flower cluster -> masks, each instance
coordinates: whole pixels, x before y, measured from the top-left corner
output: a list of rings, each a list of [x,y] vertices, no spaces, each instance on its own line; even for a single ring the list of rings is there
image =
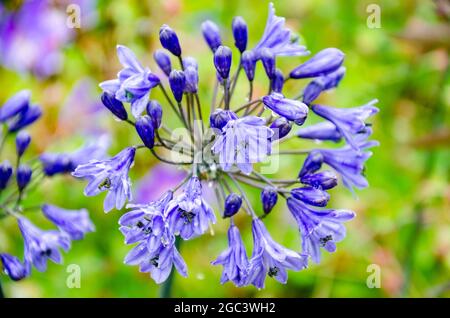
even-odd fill
[[[48,259],[56,263],[62,263],[61,249],[68,252],[73,240],[82,240],[86,233],[94,231],[94,226],[89,217],[88,213],[85,209],[75,210],[69,210],[49,204],[43,204],[39,206],[31,206],[26,204],[26,197],[44,178],[59,174],[72,172],[75,167],[92,159],[104,157],[106,149],[105,138],[100,138],[95,142],[91,142],[71,153],[45,153],[35,159],[25,160],[26,154],[31,142],[31,136],[24,129],[38,120],[42,113],[41,107],[30,102],[30,92],[25,90],[19,92],[4,103],[0,109],[0,121],[4,127],[1,139],[1,152],[9,139],[15,138],[15,148],[16,158],[14,167],[7,159],[0,164],[0,218],[11,217],[16,218],[24,243],[24,256],[22,260],[15,256],[1,251],[0,256],[4,271],[12,280],[20,280],[30,275],[33,266],[39,271],[46,271]],[[45,218],[56,226],[57,230],[42,230],[32,223],[24,214],[39,208]]]
[[[337,186],[339,175],[347,188],[362,188],[368,186],[363,171],[365,162],[372,154],[366,149],[377,144],[367,140],[372,131],[366,120],[378,111],[373,101],[361,107],[339,109],[314,103],[323,92],[337,87],[344,75],[344,54],[336,48],[325,48],[285,75],[277,66],[278,56],[304,56],[310,53],[295,40],[292,32],[286,27],[284,18],[276,16],[271,3],[266,28],[260,40],[252,49],[248,49],[248,27],[242,16],[233,19],[232,31],[239,61],[235,73],[231,74],[234,54],[232,49],[223,45],[219,27],[212,21],[205,21],[201,27],[204,38],[212,52],[216,78],[208,120],[204,120],[199,91],[198,63],[194,58],[184,56],[177,33],[167,25],[160,27],[159,38],[163,49],[157,50],[153,56],[160,70],[154,72],[141,64],[131,50],[121,44],[117,48],[117,54],[122,67],[116,78],[101,83],[103,104],[117,119],[130,125],[141,139],[143,144],[129,146],[110,159],[92,161],[77,167],[72,175],[90,180],[84,194],[95,195],[106,190],[104,210],[128,208],[119,223],[127,244],[136,244],[125,259],[125,264],[138,265],[142,272],[148,272],[157,283],[165,282],[174,267],[183,276],[187,275],[186,265],[178,251],[179,244],[204,234],[216,221],[216,214],[207,201],[203,186],[214,188],[217,201],[221,206],[220,217],[231,220],[228,235],[229,247],[211,264],[224,266],[221,283],[231,281],[237,286],[253,285],[263,289],[267,275],[282,283],[287,281],[287,270],[299,271],[307,267],[309,260],[320,262],[322,248],[330,253],[336,251],[336,243],[345,238],[344,222],[351,220],[356,215],[351,211],[326,208],[330,197],[327,190]],[[145,204],[132,204],[132,190],[129,172],[135,160],[135,152],[145,148],[158,160],[178,167],[186,172],[186,178],[156,201]],[[290,250],[276,242],[265,227],[263,220],[273,209],[280,199],[284,198],[293,217],[297,222],[302,238],[302,252]],[[288,180],[271,178],[258,171],[259,163],[269,160],[276,155],[306,156],[298,175]],[[293,137],[346,143],[340,148],[301,150],[274,150]],[[253,236],[253,252],[249,258],[239,231],[234,221],[240,211],[245,211],[250,218]],[[253,94],[256,67],[260,60],[270,87],[268,95],[255,98]],[[284,83],[306,78],[310,81],[296,98],[288,98],[283,93]],[[256,213],[241,184],[246,184],[261,190],[262,213]],[[186,130],[179,139],[163,120],[167,116],[166,112],[174,113]],[[233,99],[235,90],[249,87],[248,102],[238,106]],[[302,126],[312,112],[325,120],[321,123],[298,129],[292,133],[293,127]],[[159,90],[165,98],[162,102],[148,98],[153,89]],[[241,73],[245,74],[249,86],[237,82]],[[131,119],[125,104],[130,103]],[[165,87],[165,81],[170,88],[171,95]],[[173,59],[179,63],[178,70]]]

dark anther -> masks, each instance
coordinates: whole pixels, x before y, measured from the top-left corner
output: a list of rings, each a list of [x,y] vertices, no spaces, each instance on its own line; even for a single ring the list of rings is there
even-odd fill
[[[279,272],[279,268],[275,266],[276,267],[270,267],[268,273],[269,276],[272,277],[277,276],[278,272]]]
[[[332,241],[330,240],[334,240],[333,239],[332,235],[328,235],[324,237],[319,239],[319,243],[320,242],[322,246],[325,246],[327,242]]]

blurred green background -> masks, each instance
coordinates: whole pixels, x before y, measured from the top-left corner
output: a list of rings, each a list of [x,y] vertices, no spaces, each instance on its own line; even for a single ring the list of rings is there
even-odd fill
[[[208,234],[183,244],[181,252],[189,268],[189,278],[175,276],[173,297],[450,297],[450,189],[449,184],[450,138],[448,110],[450,105],[449,53],[450,40],[449,1],[348,1],[303,0],[299,1],[274,1],[278,16],[286,17],[287,25],[294,30],[312,53],[327,47],[338,47],[346,53],[347,74],[338,89],[321,97],[320,103],[340,107],[358,106],[378,97],[380,112],[373,121],[375,138],[381,142],[368,162],[366,172],[370,187],[353,195],[343,187],[332,190],[331,207],[353,209],[358,217],[348,224],[348,235],[333,255],[325,253],[321,264],[297,273],[290,272],[287,286],[268,278],[264,291],[249,287],[237,289],[231,284],[220,285],[221,268],[208,265],[226,246],[226,222],[217,222],[214,237]],[[214,76],[211,52],[204,42],[200,30],[200,23],[209,18],[221,26],[224,43],[232,47],[231,23],[233,16],[242,15],[249,25],[250,48],[256,43],[263,31],[267,15],[268,1],[204,0],[190,1],[174,0],[162,1],[99,1],[96,10],[98,17],[93,27],[77,29],[73,41],[64,47],[64,64],[60,73],[45,80],[0,68],[0,99],[2,103],[18,89],[31,88],[33,101],[40,103],[45,111],[43,119],[33,126],[32,152],[38,154],[49,146],[55,151],[70,150],[80,144],[79,130],[83,127],[103,127],[112,131],[111,155],[138,139],[128,125],[118,123],[108,115],[77,116],[86,103],[98,103],[100,94],[97,83],[114,77],[119,68],[114,46],[119,43],[132,48],[143,63],[156,70],[151,53],[159,47],[158,28],[166,22],[178,32],[185,55],[197,57],[200,65],[200,97],[209,103]],[[19,283],[12,282],[3,274],[0,279],[8,297],[157,297],[160,289],[147,275],[138,272],[138,268],[124,265],[123,259],[130,247],[124,245],[117,221],[123,212],[102,213],[103,195],[87,199],[82,193],[85,183],[65,176],[46,180],[34,195],[27,198],[30,202],[48,202],[68,208],[88,208],[98,230],[82,241],[74,243],[62,266],[50,264],[47,273],[33,272],[32,276]],[[284,205],[280,204],[265,221],[274,239],[291,249],[300,250],[298,231]],[[0,248],[22,254],[22,243],[14,219],[4,219],[0,225]],[[155,163],[155,158],[140,153],[131,174],[135,184]],[[69,289],[66,285],[68,264],[81,265],[81,289]],[[381,288],[368,288],[366,284],[369,264],[378,264],[381,270]],[[368,28],[368,4],[377,4],[381,9],[381,28]],[[296,175],[300,167],[298,158],[285,159],[283,176]],[[238,219],[249,253],[251,249],[251,229],[247,218]],[[281,58],[279,65],[286,72],[306,58]],[[81,90],[92,97],[86,101],[70,97],[81,79],[85,85]],[[305,83],[290,81],[285,95],[294,96]],[[267,84],[259,68],[260,79],[254,94],[264,94]],[[260,206],[259,193],[255,191],[249,193],[256,207]],[[241,101],[248,86],[242,80]],[[308,147],[299,140],[298,147]],[[49,224],[37,221],[43,227]],[[160,98],[159,92],[152,97]]]

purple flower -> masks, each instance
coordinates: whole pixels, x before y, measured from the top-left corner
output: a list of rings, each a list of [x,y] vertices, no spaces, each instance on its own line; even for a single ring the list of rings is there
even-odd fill
[[[153,123],[154,129],[156,129],[160,128],[163,114],[162,107],[159,102],[155,100],[150,100],[146,107],[147,114],[151,117]]]
[[[355,213],[347,210],[315,210],[309,207],[301,201],[291,197],[287,201],[289,209],[296,220],[299,226],[302,237],[302,251],[310,256],[314,262],[319,263],[321,258],[320,248],[322,247],[329,252],[334,252],[336,249],[336,243],[343,240],[346,234],[346,229],[342,223],[350,220],[355,217]]]
[[[232,53],[230,48],[226,46],[219,46],[214,53],[214,64],[216,69],[218,73],[222,79],[228,79],[230,71],[232,60]]]
[[[202,197],[202,192],[200,180],[194,176],[186,183],[183,194],[182,194],[168,204],[165,214],[169,224],[170,233],[179,234],[185,240],[189,239],[202,234],[207,230],[210,223],[216,223],[216,218],[212,209]]]
[[[255,74],[256,62],[256,58],[253,52],[251,51],[246,51],[242,53],[241,60],[241,64],[246,74],[248,80],[251,82],[253,81]]]
[[[114,208],[120,210],[125,204],[126,200],[130,201],[132,197],[131,190],[131,182],[128,174],[130,169],[134,162],[134,158],[136,150],[134,147],[128,147],[112,158],[103,160],[92,160],[85,164],[79,165],[71,175],[81,178],[86,178],[90,181],[84,191],[85,196],[94,196],[104,191],[108,191],[104,203],[104,211],[108,212]]]
[[[305,203],[310,205],[322,207],[326,206],[330,198],[329,194],[321,189],[313,187],[306,187],[291,189],[291,193],[293,197]]]
[[[165,245],[160,245],[154,252],[149,252],[146,242],[143,242],[136,246],[127,256],[124,262],[129,265],[140,265],[140,272],[149,272],[154,281],[158,284],[164,283],[169,276],[174,266],[181,275],[185,277],[187,276],[187,267],[183,259],[179,253],[173,241]]]
[[[285,98],[282,94],[278,93],[273,93],[263,97],[263,101],[264,105],[280,116],[292,121],[298,125],[302,125],[306,119],[308,112],[308,107],[303,103],[299,101]]]
[[[182,100],[183,95],[185,88],[186,82],[186,78],[184,72],[179,70],[172,70],[172,71],[169,76],[169,82],[174,98],[179,104]]]
[[[42,113],[42,110],[40,106],[36,105],[31,105],[19,113],[15,118],[11,119],[9,123],[8,124],[8,128],[9,132],[16,132],[32,124],[41,117]]]
[[[181,56],[181,49],[178,38],[174,30],[169,27],[169,26],[165,24],[161,26],[159,33],[160,41],[162,46],[176,56]]]
[[[296,133],[298,137],[307,139],[320,140],[325,140],[337,142],[342,139],[342,135],[334,124],[330,122],[326,121],[306,127],[300,128]]]
[[[271,187],[267,187],[261,191],[261,195],[260,196],[263,208],[263,210],[265,214],[269,214],[272,210],[276,204],[278,200],[278,195],[277,191],[273,188]]]
[[[302,168],[299,173],[299,178],[301,178],[304,176],[315,172],[321,168],[323,161],[323,156],[321,152],[317,150],[314,150],[309,153],[304,162]]]
[[[222,134],[219,135],[212,148],[213,153],[219,155],[219,161],[221,166],[224,171],[229,171],[235,163],[243,173],[250,174],[252,170],[252,163],[260,162],[264,160],[271,150],[271,144],[269,140],[273,135],[273,131],[269,128],[265,126],[265,119],[254,116],[248,116],[230,121],[222,128]]]
[[[26,164],[22,164],[17,168],[16,175],[16,179],[19,190],[19,191],[23,191],[29,183],[31,180],[32,176],[32,172],[31,168],[27,165]]]
[[[353,186],[360,189],[368,186],[368,183],[363,173],[365,161],[372,156],[372,152],[368,151],[357,151],[348,145],[341,148],[335,149],[324,149],[316,150],[322,155],[324,163],[330,166],[334,169],[341,175],[343,184],[352,191]],[[363,134],[359,134],[355,139],[356,145],[362,150],[379,144],[375,141],[366,141],[367,135]]]
[[[164,215],[164,210],[173,197],[173,191],[168,191],[157,200],[146,204],[128,204],[127,207],[132,209],[123,215],[119,220],[120,230],[125,237],[125,244],[132,244],[147,239],[149,244],[151,245],[150,251],[154,251],[160,245],[163,238],[167,240],[165,230],[166,232],[166,221]]]
[[[210,116],[210,124],[211,128],[222,130],[230,120],[234,120],[238,119],[238,116],[232,111],[228,110],[224,110],[219,108],[214,111]]]
[[[337,185],[337,176],[332,172],[328,170],[326,170],[313,174],[307,174],[301,177],[300,180],[303,184],[306,184],[316,188],[321,188],[319,189],[327,190],[333,188]]]
[[[9,161],[7,159],[0,164],[0,190],[1,190],[5,189],[8,184],[13,172],[13,169]]]
[[[285,19],[275,15],[275,11],[273,3],[269,3],[269,14],[265,29],[262,37],[253,50],[257,59],[260,59],[261,49],[266,48],[270,49],[275,56],[299,56],[308,54],[304,46],[299,45],[297,41],[292,41],[292,31],[285,27]]]
[[[337,87],[337,86],[345,75],[346,67],[341,67],[333,72],[319,77],[310,82],[306,87],[303,94],[303,102],[309,105],[324,91]]]
[[[242,204],[242,198],[241,196],[234,193],[231,193],[226,197],[225,202],[223,217],[230,217],[236,214],[239,210]]]
[[[209,20],[204,21],[201,26],[202,30],[202,33],[205,40],[212,51],[214,52],[216,51],[218,47],[222,45],[219,27],[213,22]]]
[[[238,288],[247,284],[247,273],[249,266],[249,262],[241,236],[238,229],[235,225],[230,225],[228,232],[228,236],[229,248],[220,254],[216,260],[210,263],[213,265],[223,265],[223,271],[220,283],[223,284],[228,281],[232,281]]]
[[[22,73],[30,72],[39,77],[44,78],[60,72],[64,57],[61,50],[73,38],[74,32],[66,24],[66,13],[51,6],[51,1],[45,0],[30,0],[24,2],[17,12],[5,13],[5,15],[0,21],[0,61],[6,67]]]
[[[195,67],[191,66],[190,66],[186,68],[184,72],[185,76],[186,82],[185,88],[185,92],[192,93],[196,93],[198,90],[198,81],[199,83],[198,71]]]
[[[272,84],[271,88],[273,92],[280,93],[281,93],[284,85],[284,76],[280,69],[276,68],[274,76],[272,80]]]
[[[273,121],[273,122],[270,126],[270,127],[274,132],[273,138],[271,139],[272,141],[280,139],[288,135],[292,128],[292,122],[288,121],[285,117],[280,117]]]
[[[59,231],[44,231],[38,228],[27,219],[23,217],[18,219],[19,227],[25,242],[25,263],[34,265],[38,271],[43,272],[47,269],[47,259],[49,259],[56,263],[61,264],[62,262],[62,256],[59,250],[61,248],[67,252],[71,246],[71,240],[67,234]]]
[[[136,120],[135,127],[136,131],[144,144],[147,148],[152,149],[154,145],[155,131],[155,130],[152,118],[148,115],[143,115],[145,116],[141,116]]]
[[[296,68],[290,73],[290,77],[297,79],[315,77],[327,74],[332,72],[338,69],[342,64],[345,56],[343,52],[338,49],[334,48],[328,48],[319,52],[307,61]]]
[[[105,91],[101,96],[101,100],[104,106],[109,110],[118,118],[122,120],[126,120],[128,119],[128,115],[123,103],[115,98],[115,94]]]
[[[0,109],[0,122],[4,122],[12,118],[20,113],[24,112],[28,109],[30,102],[30,96],[31,94],[29,90],[22,90],[11,97],[6,101]]]
[[[21,262],[18,258],[14,256],[9,254],[3,253],[4,254],[0,254],[0,259],[3,265],[4,271],[5,274],[9,276],[12,280],[17,281],[21,280],[29,275],[29,271],[27,270],[27,266]]]
[[[263,48],[260,53],[260,58],[263,64],[264,69],[268,78],[272,80],[274,79],[276,70],[276,61],[275,56],[270,49],[266,48]]]
[[[379,109],[373,105],[378,102],[376,99],[362,106],[353,108],[335,108],[318,105],[313,105],[311,108],[315,113],[333,123],[349,144],[355,149],[359,149],[354,139],[354,135],[363,131],[366,127],[365,120],[369,117],[377,113]]]
[[[296,270],[298,271],[307,267],[308,257],[288,249],[275,242],[271,237],[264,225],[262,221],[258,219],[254,219],[252,223],[252,227],[254,246],[252,257],[250,260],[247,283],[252,284],[258,288],[264,288],[266,275],[272,277],[283,284],[287,282],[287,269]]]
[[[238,16],[233,18],[232,25],[232,29],[235,42],[235,45],[241,53],[245,51],[247,46],[248,34],[248,30],[247,25],[245,21],[242,17]]]
[[[169,76],[172,69],[171,61],[169,56],[162,50],[156,50],[153,55],[153,57],[160,69],[164,72],[166,76]]]
[[[16,139],[16,150],[18,157],[21,157],[24,153],[28,147],[31,141],[31,136],[25,131],[21,131],[17,134]]]
[[[62,232],[67,233],[72,240],[79,240],[83,239],[86,233],[95,231],[95,227],[91,220],[90,220],[88,211],[86,209],[76,210],[68,210],[60,208],[59,207],[47,204],[42,205],[42,211],[46,218],[55,224]]]
[[[100,86],[104,91],[115,94],[116,99],[123,102],[131,103],[131,111],[134,117],[137,117],[144,111],[149,99],[151,89],[158,85],[160,82],[159,78],[155,75],[147,68],[143,68],[132,51],[128,48],[122,45],[117,45],[117,54],[120,62],[124,68],[118,73],[118,79],[110,80],[100,83]]]

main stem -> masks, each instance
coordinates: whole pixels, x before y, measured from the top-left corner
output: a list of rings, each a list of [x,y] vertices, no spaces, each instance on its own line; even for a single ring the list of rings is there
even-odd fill
[[[161,284],[160,293],[160,298],[171,298],[172,296],[172,290],[174,279],[174,277],[176,270],[173,268],[166,281],[162,286]],[[175,240],[175,245],[178,251],[180,252],[181,242],[182,244],[182,240],[178,235]]]

